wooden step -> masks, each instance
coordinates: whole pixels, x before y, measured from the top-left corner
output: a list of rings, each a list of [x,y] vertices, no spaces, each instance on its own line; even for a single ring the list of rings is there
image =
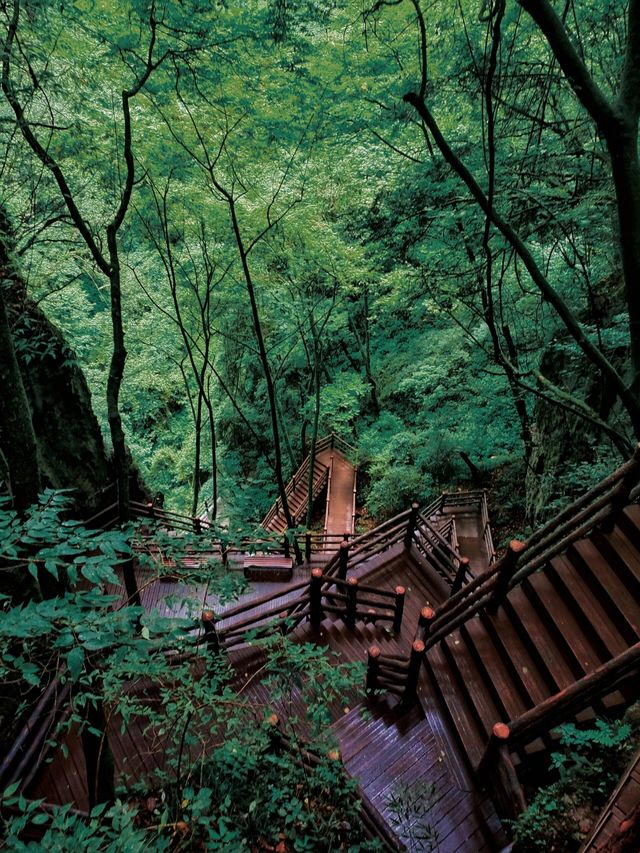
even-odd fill
[[[594,531],[589,541],[593,543],[604,556],[609,564],[617,574],[620,580],[635,600],[640,600],[640,554],[633,544],[620,528],[616,526],[613,531],[607,534],[601,531]]]
[[[569,607],[558,595],[549,577],[543,571],[532,575],[523,582],[522,589],[544,619],[547,631],[554,642],[557,656],[563,656],[570,668],[574,681],[598,667],[601,662],[599,656],[585,636],[579,623]]]
[[[609,617],[608,613],[584,576],[566,554],[553,559],[547,568],[546,575],[553,583],[559,594],[571,609],[584,634],[598,655],[601,664],[628,649],[628,644]]]
[[[531,698],[522,688],[521,682],[513,677],[512,672],[508,667],[502,657],[503,651],[501,647],[495,645],[492,638],[478,618],[470,620],[459,630],[470,653],[474,657],[476,665],[483,675],[483,681],[489,690],[500,715],[499,719],[507,721],[518,717],[533,705]]]
[[[584,539],[576,543],[567,551],[567,556],[578,569],[581,577],[589,585],[611,620],[622,635],[627,645],[633,645],[640,637],[640,608],[637,597],[633,595],[602,553],[591,539]]]
[[[549,633],[545,619],[536,612],[521,587],[517,587],[511,590],[501,606],[514,626],[520,638],[536,663],[536,668],[543,674],[552,694],[564,689],[575,681],[575,676],[563,656],[559,654],[554,640]]]
[[[546,668],[540,668],[534,657],[530,654],[517,629],[510,620],[504,608],[499,608],[496,614],[490,615],[485,613],[479,614],[482,622],[510,673],[513,680],[521,684],[520,693],[528,707],[533,707],[546,699],[556,688],[556,684],[549,676]]]
[[[487,684],[486,669],[478,667],[476,660],[467,647],[462,635],[459,631],[453,631],[442,641],[440,645],[452,671],[458,680],[460,697],[475,718],[476,723],[482,734],[484,742],[488,741],[493,725],[497,722],[506,722],[504,715],[494,701],[494,697]]]
[[[616,526],[621,529],[637,551],[640,551],[640,505],[636,504],[629,504],[616,518]]]
[[[461,750],[472,770],[476,768],[484,754],[485,740],[473,716],[460,700],[459,685],[439,643],[428,650],[425,656],[425,665],[433,686],[458,738]]]

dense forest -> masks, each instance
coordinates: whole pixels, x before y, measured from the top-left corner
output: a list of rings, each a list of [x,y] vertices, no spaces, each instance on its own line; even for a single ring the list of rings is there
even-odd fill
[[[158,639],[181,626],[141,623],[137,607],[122,608],[118,622],[96,597],[130,550],[130,527],[103,533],[77,525],[115,502],[121,524],[129,523],[131,498],[207,520],[225,537],[253,533],[276,498],[294,529],[315,524],[311,500],[303,519],[290,517],[285,483],[324,435],[334,433],[358,449],[358,532],[461,485],[488,490],[497,546],[527,534],[630,457],[640,436],[640,234],[640,4],[634,0],[433,0],[204,2],[200,0],[3,0],[0,115],[0,466],[3,725],[34,702],[33,688],[64,661],[78,694],[72,719],[90,733],[105,729],[102,701],[114,701],[125,682],[151,663],[167,691],[169,682]],[[289,647],[278,650],[283,672],[319,666],[330,700],[356,676]],[[103,825],[97,811],[94,849],[122,831],[122,849],[142,849],[144,832],[119,812]],[[169,831],[156,835],[153,850],[193,841],[174,812],[185,795],[179,757]],[[229,710],[232,679],[221,663],[204,690],[220,721]],[[242,849],[238,815],[208,830],[207,849]],[[246,769],[247,773],[283,774],[282,787],[301,785],[295,766]],[[67,813],[58,830],[81,845],[82,829]],[[311,825],[304,827],[296,850],[321,848]],[[206,803],[195,796],[188,821],[205,826]],[[96,587],[82,588],[72,559],[79,551],[88,555],[80,574]],[[125,580],[132,605],[138,593],[125,559]],[[261,744],[270,735],[264,727],[251,735]],[[108,784],[93,801],[114,798]],[[230,739],[219,765],[230,766]],[[189,703],[187,688],[169,701]],[[323,799],[327,779],[310,798]],[[90,620],[92,637],[77,629]]]

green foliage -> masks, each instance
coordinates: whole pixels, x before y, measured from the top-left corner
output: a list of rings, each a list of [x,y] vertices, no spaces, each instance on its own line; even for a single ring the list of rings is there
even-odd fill
[[[391,813],[391,823],[396,833],[408,846],[408,851],[422,851],[429,853],[439,850],[440,835],[438,829],[429,822],[430,814],[439,797],[435,783],[415,783],[411,785],[396,785],[387,802],[388,809]]]
[[[355,783],[347,780],[331,742],[326,739],[332,703],[357,700],[364,688],[364,666],[339,663],[322,647],[296,643],[278,635],[251,642],[260,665],[256,671],[237,673],[224,656],[194,645],[203,603],[199,589],[223,604],[242,588],[227,572],[220,580],[217,564],[180,568],[180,562],[199,542],[194,536],[175,537],[155,532],[155,544],[178,565],[173,570],[185,586],[165,602],[169,616],[117,604],[123,591],[117,566],[131,552],[129,533],[140,537],[145,531],[94,531],[66,518],[68,497],[48,491],[23,520],[7,509],[0,511],[0,556],[27,572],[25,563],[67,578],[67,589],[57,597],[14,607],[5,598],[0,626],[0,681],[26,702],[56,674],[71,686],[70,713],[53,746],[64,750],[67,731],[92,730],[93,709],[103,702],[123,732],[134,720],[161,753],[163,769],[153,776],[121,774],[116,806],[94,810],[88,823],[78,819],[67,807],[41,810],[41,801],[28,801],[12,787],[3,794],[3,835],[18,849],[28,849],[17,839],[26,826],[42,828],[46,849],[59,849],[66,839],[88,850],[168,849],[178,843],[216,850],[251,850],[262,843],[277,844],[282,835],[295,850],[372,850],[361,829]],[[255,676],[261,677],[272,707],[264,709],[250,695]],[[151,583],[164,569],[142,554],[141,567]],[[282,742],[272,716],[273,709],[282,709]],[[307,749],[316,757],[307,767]],[[171,650],[185,655],[172,661]]]
[[[515,852],[556,850],[560,853],[576,850],[584,837],[585,825],[589,827],[615,784],[634,747],[630,737],[632,728],[629,722],[598,720],[591,729],[579,728],[573,724],[567,724],[559,728],[561,751],[551,755],[551,767],[556,780],[536,793],[525,812],[512,825]]]

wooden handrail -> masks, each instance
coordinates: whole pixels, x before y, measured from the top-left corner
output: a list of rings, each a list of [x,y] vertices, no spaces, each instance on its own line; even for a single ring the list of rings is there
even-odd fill
[[[548,698],[509,723],[510,740],[515,744],[523,746],[584,708],[591,702],[612,692],[636,670],[640,670],[640,642],[630,647],[622,653],[581,678],[562,691]]]
[[[573,541],[585,535],[606,519],[624,503],[624,499],[640,479],[640,445],[631,459],[573,503],[529,539],[519,553],[515,564],[505,554],[437,609],[432,632],[428,641],[429,646],[433,645],[477,612],[488,602],[498,586],[498,578],[503,571],[509,571],[508,583],[499,584],[505,593],[570,545]]]
[[[448,541],[444,537],[428,520],[422,513],[418,513],[418,525],[422,525],[426,530],[429,535],[434,537],[446,554],[454,572],[457,568],[460,556],[452,547]]]

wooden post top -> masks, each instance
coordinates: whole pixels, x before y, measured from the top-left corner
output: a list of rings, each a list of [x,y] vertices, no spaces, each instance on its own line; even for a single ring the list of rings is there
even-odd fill
[[[505,741],[509,738],[510,734],[509,726],[502,722],[498,722],[494,724],[492,730],[493,734],[497,739]]]
[[[430,620],[434,618],[436,614],[434,609],[429,606],[426,606],[421,609],[420,613],[420,617],[425,620]]]
[[[381,655],[381,651],[379,647],[374,645],[371,645],[368,650],[368,654],[370,658],[377,658]]]
[[[421,653],[425,651],[425,643],[421,640],[415,640],[412,645],[412,651],[417,653]]]
[[[344,540],[340,542],[340,551],[345,551],[349,549],[349,544],[351,544],[347,541]]]
[[[354,586],[354,587],[358,585],[358,578],[351,576],[347,578],[347,582],[350,586]]]
[[[411,509],[415,511],[417,511],[419,508],[419,503],[415,501],[413,501],[411,505]]]
[[[279,718],[277,714],[273,713],[267,717],[266,722],[270,725],[275,727],[279,725]]]
[[[323,574],[323,570],[320,568],[313,568],[311,572],[311,577],[317,579],[322,578]]]
[[[460,559],[460,563],[465,565],[465,566],[469,565],[471,559],[465,556],[461,556]]]
[[[525,547],[525,542],[518,540],[514,539],[509,542],[509,550],[514,553],[519,554]]]
[[[406,591],[405,587],[404,587],[400,585],[395,587],[395,594],[398,595],[405,595]]]
[[[203,622],[213,622],[215,619],[215,614],[213,610],[208,609],[203,611],[201,617]]]

